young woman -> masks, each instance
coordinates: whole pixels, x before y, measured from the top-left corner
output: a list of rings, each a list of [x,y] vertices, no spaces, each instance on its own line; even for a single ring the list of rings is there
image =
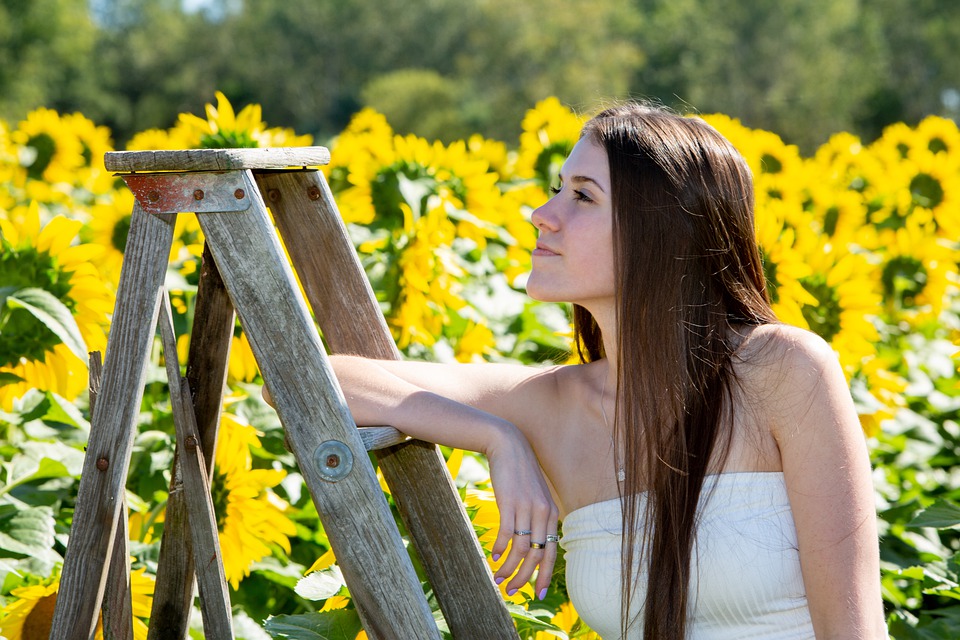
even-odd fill
[[[812,333],[777,323],[766,296],[762,266],[754,235],[752,177],[743,159],[725,139],[706,123],[639,104],[610,108],[590,120],[562,170],[554,197],[532,214],[539,236],[527,289],[535,300],[573,303],[576,341],[582,364],[541,368],[495,364],[454,365],[333,357],[334,368],[357,424],[390,424],[415,437],[487,455],[502,522],[493,553],[506,556],[495,575],[513,591],[534,577],[538,596],[545,596],[560,543],[566,552],[568,592],[581,617],[604,638],[682,639],[687,638],[886,638],[879,582],[878,545],[868,453],[842,372],[830,347]]]

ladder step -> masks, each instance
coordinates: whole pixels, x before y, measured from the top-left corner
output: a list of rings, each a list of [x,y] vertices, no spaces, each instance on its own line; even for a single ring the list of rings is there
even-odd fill
[[[105,168],[109,171],[123,172],[194,171],[233,171],[247,169],[282,169],[292,167],[313,167],[329,164],[331,154],[326,147],[281,147],[226,149],[211,149],[128,151],[106,152],[104,158]]]
[[[388,426],[374,426],[370,427],[362,427],[358,428],[359,433],[362,440],[367,451],[376,451],[400,444],[408,442],[411,438],[394,427]]]

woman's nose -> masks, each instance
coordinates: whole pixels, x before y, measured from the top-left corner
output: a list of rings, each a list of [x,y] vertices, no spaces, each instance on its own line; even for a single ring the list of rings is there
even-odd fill
[[[539,230],[548,229],[552,231],[557,229],[557,217],[553,209],[552,200],[548,200],[546,203],[534,210],[531,216],[531,223]]]

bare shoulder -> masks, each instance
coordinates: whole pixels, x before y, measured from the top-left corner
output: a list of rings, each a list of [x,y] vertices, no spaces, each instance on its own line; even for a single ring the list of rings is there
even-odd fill
[[[735,366],[748,391],[762,408],[769,426],[775,431],[788,427],[793,428],[811,418],[823,419],[823,411],[842,412],[847,419],[853,409],[847,384],[836,353],[826,341],[811,331],[784,324],[773,324],[754,328],[741,345]]]

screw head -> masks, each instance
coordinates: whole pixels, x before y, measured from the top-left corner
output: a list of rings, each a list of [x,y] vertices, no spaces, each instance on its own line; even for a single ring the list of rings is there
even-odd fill
[[[313,186],[308,189],[308,197],[312,200],[319,200],[321,196],[321,193],[318,187]]]
[[[105,457],[100,457],[96,462],[96,468],[101,471],[106,471],[109,466],[109,460]]]
[[[158,191],[154,190],[148,192],[147,197],[148,201],[156,203],[160,199],[160,195]]]
[[[203,190],[199,189],[196,189],[193,194],[195,200],[201,200],[204,198],[204,194]]]
[[[245,193],[243,189],[237,188],[234,193],[236,199],[240,200],[244,198]]]

